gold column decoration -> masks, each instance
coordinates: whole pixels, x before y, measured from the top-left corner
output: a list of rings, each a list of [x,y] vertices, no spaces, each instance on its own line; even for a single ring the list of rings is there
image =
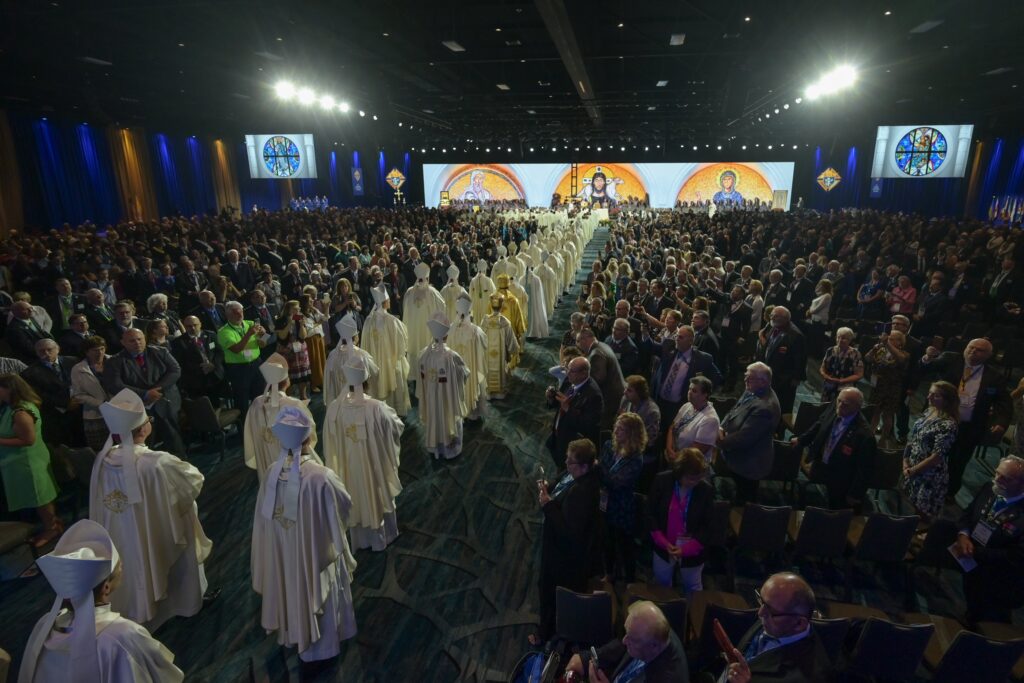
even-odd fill
[[[239,187],[234,164],[234,154],[230,147],[222,139],[218,138],[212,141],[212,178],[218,212],[228,208],[240,211],[242,210]]]
[[[155,220],[159,218],[159,213],[152,176],[150,158],[142,129],[116,128],[108,128],[108,134],[114,170],[125,219],[137,221]]]
[[[972,207],[976,205],[982,176],[981,169],[982,165],[981,161],[985,147],[985,143],[979,141],[976,145],[974,157],[970,172],[967,193],[964,208],[964,216],[969,218],[972,214]]]

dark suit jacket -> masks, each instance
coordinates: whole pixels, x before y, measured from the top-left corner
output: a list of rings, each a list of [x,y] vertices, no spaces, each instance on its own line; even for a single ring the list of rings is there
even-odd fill
[[[114,319],[97,328],[96,332],[106,340],[108,349],[107,353],[112,355],[122,350],[121,340],[125,331],[119,324],[116,319]],[[145,323],[138,318],[133,318],[130,328],[141,330],[145,335]]]
[[[804,434],[798,435],[800,446],[808,448],[808,459],[812,467],[812,480],[825,485],[829,491],[830,502],[841,508],[849,507],[844,503],[847,496],[859,500],[863,500],[869,475],[873,470],[877,444],[869,425],[862,415],[858,415],[845,431],[834,448],[827,464],[823,460],[824,453],[837,419],[835,411],[829,408]]]
[[[28,321],[12,318],[5,331],[5,338],[11,350],[12,355],[19,360],[29,364],[36,360],[35,343],[42,339],[53,339],[52,335],[41,328],[37,329]]]
[[[44,307],[52,319],[53,325],[51,333],[56,335],[66,329],[63,323],[63,317],[60,304],[56,295],[47,300],[44,304]],[[85,314],[85,300],[80,294],[71,293],[71,311],[70,315],[81,313]]]
[[[948,297],[945,288],[936,293],[931,293],[926,289],[919,292],[917,312],[922,315],[922,319],[914,322],[913,331],[917,337],[931,337],[935,332],[936,326],[941,320],[949,305]]]
[[[665,471],[656,475],[647,498],[647,528],[649,532],[659,531],[666,533],[670,506],[675,491],[676,479],[671,471]],[[686,507],[686,521],[687,533],[702,544],[706,544],[707,535],[710,530],[714,499],[714,489],[707,481],[700,481],[691,492],[692,498]],[[681,566],[695,566],[703,563],[705,558],[703,551],[700,555],[688,558],[682,558]],[[669,561],[668,553],[654,542],[653,547],[655,553],[664,560]]]
[[[239,260],[236,264],[226,261],[222,264],[221,269],[222,273],[227,276],[243,293],[251,291],[255,288],[256,280],[256,276],[249,264],[243,261]]]
[[[71,368],[79,362],[78,358],[61,354],[58,358],[60,369],[60,375],[37,359],[22,371],[21,376],[39,395],[43,402],[43,408],[58,408],[66,410],[70,399],[71,379]]]
[[[791,282],[788,288],[787,299],[784,304],[792,313],[794,319],[802,320],[810,304],[814,298],[815,287],[808,278],[804,277],[799,282],[795,280]]]
[[[542,507],[544,518],[541,553],[541,582],[555,586],[562,585],[574,590],[582,590],[590,573],[590,559],[598,531],[600,488],[600,478],[595,465],[588,473],[580,477],[565,491]],[[564,472],[560,472],[559,477],[552,480],[551,490]]]
[[[106,315],[102,312],[102,308],[86,303],[83,311],[86,316],[89,323],[90,330],[99,335],[105,327],[114,320],[113,310],[106,306]]]
[[[698,374],[702,374],[713,382],[716,387],[722,384],[722,376],[712,356],[695,348],[691,348],[691,359],[684,383],[683,402],[685,402],[685,392],[691,379]],[[660,362],[656,374],[651,396],[661,397],[661,385],[665,380],[675,359],[677,351],[675,343],[663,346]]]
[[[996,290],[996,297],[991,297],[991,287],[996,278],[1003,272],[1001,270],[991,277],[986,279],[982,288],[982,297],[996,305],[1001,305],[1008,301],[1014,301],[1019,302],[1022,285],[1024,285],[1024,281],[1016,270],[1010,272],[1000,283]]]
[[[224,379],[224,355],[214,331],[200,330],[201,348],[196,343],[194,339],[187,333],[171,341],[170,346],[172,354],[181,367],[182,375],[180,381],[180,389],[188,396],[196,396],[214,392]],[[215,368],[209,373],[203,373],[202,366],[208,360]]]
[[[695,336],[694,347],[699,350],[710,355],[714,361],[716,365],[721,365],[719,338],[710,327]]]
[[[747,662],[752,675],[750,683],[824,683],[836,680],[836,672],[820,639],[812,626],[810,634],[801,640],[763,652]],[[763,627],[759,621],[747,632],[736,646],[742,654],[753,639],[761,633]]]
[[[616,357],[622,375],[625,377],[638,373],[640,368],[639,352],[636,345],[632,339],[628,336],[621,341],[616,341],[612,335],[609,335],[604,342],[611,350]]]
[[[1012,401],[1007,390],[1005,376],[991,365],[986,365],[982,371],[981,380],[971,421],[959,425],[959,439],[972,438],[975,445],[985,438],[985,432],[994,425],[1002,425],[1005,431],[1013,417],[1013,408]],[[963,376],[965,364],[962,355],[947,351],[930,363],[920,362],[921,373],[925,376],[938,376],[957,387]]]
[[[1008,607],[1015,608],[1024,603],[1024,551],[1024,501],[1018,501],[997,513],[997,522],[988,543],[984,546],[974,541],[974,558],[979,566],[970,573],[980,573],[977,578],[1001,587]],[[991,486],[984,485],[967,509],[961,514],[958,528],[970,534],[978,522],[988,511],[994,496]]]
[[[764,291],[765,306],[775,306],[780,305],[785,307],[788,303],[787,298],[788,290],[782,282],[772,285],[768,285]]]
[[[559,417],[557,411],[549,446],[556,462],[560,463],[564,460],[569,442],[581,438],[589,438],[597,446],[600,441],[600,419],[604,405],[601,391],[594,379],[590,377],[586,384],[571,398],[567,412]],[[572,386],[566,379],[558,390],[566,394]]]
[[[656,658],[647,663],[637,677],[630,679],[632,683],[690,683],[689,670],[685,652],[675,632],[670,630],[670,643]],[[614,639],[597,650],[599,668],[608,674],[608,680],[612,681],[634,661],[620,639]],[[589,671],[589,653],[581,652],[584,662],[584,670]]]
[[[588,359],[591,364],[590,376],[596,383],[602,392],[603,400],[603,410],[601,422],[602,428],[610,429],[615,416],[625,388],[624,378],[614,352],[606,343],[595,341],[588,354]]]
[[[83,357],[82,346],[84,342],[84,338],[72,329],[67,329],[62,332],[57,340],[62,354],[79,358]],[[87,336],[92,336],[93,331],[87,332]]]
[[[223,304],[219,302],[215,304],[215,308],[221,319],[221,323],[217,324],[206,310],[200,307],[193,309],[189,314],[195,316],[200,320],[203,330],[215,332],[227,322],[226,311]],[[273,329],[273,325],[271,327],[266,329]]]
[[[135,392],[145,401],[145,393],[152,388],[159,388],[164,395],[150,410],[173,425],[179,424],[177,417],[181,407],[181,399],[177,384],[181,376],[181,367],[169,351],[163,348],[148,346],[144,352],[146,363],[144,368],[139,367],[133,356],[123,351],[111,357],[106,363],[103,380],[104,387],[111,396],[126,388]]]
[[[198,305],[198,292],[206,289],[208,282],[206,276],[195,270],[193,274],[188,274],[184,272],[180,272],[176,274],[175,289],[179,297],[179,311],[188,311]],[[195,278],[191,277],[194,273]]]
[[[746,478],[758,480],[766,476],[771,470],[774,459],[774,448],[773,435],[781,418],[781,411],[777,396],[771,388],[764,396],[755,398],[741,405],[737,404],[722,420],[721,427],[726,436],[719,445],[720,453],[734,472]]]
[[[276,305],[268,302],[266,306],[267,315],[263,315],[257,307],[250,305],[244,309],[244,317],[246,320],[257,321],[261,323],[265,330],[274,330],[274,321],[278,315],[279,311]]]
[[[660,320],[662,312],[673,307],[674,303],[670,296],[663,296],[657,301],[652,293],[643,303],[644,310],[652,316]]]
[[[732,311],[732,301],[724,304],[724,315],[720,331],[720,338],[724,346],[731,347],[735,345],[738,339],[748,336],[753,311],[749,304],[742,302],[736,311]],[[728,324],[725,324],[725,317],[728,317]]]
[[[804,335],[793,323],[773,343],[770,337],[773,330],[770,324],[763,330],[768,338],[768,344],[762,344],[759,338],[757,346],[756,360],[764,362],[771,367],[773,374],[773,386],[780,386],[793,381],[803,381],[806,377],[807,358]]]

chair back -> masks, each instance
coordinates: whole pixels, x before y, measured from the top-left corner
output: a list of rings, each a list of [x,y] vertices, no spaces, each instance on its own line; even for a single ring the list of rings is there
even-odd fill
[[[904,681],[912,679],[935,628],[933,624],[913,625],[903,625],[877,619],[872,617],[866,621],[856,644],[846,673],[863,676],[876,677],[881,680]],[[982,680],[975,678],[968,678],[967,680]]]
[[[709,547],[725,547],[728,541],[730,506],[728,501],[714,501],[711,519],[705,545]]]
[[[914,557],[915,565],[926,567],[946,568],[960,570],[959,566],[948,551],[949,546],[955,542],[958,534],[957,526],[952,520],[936,519],[929,528],[922,545]]]
[[[730,397],[718,398],[712,397],[711,402],[716,412],[720,419],[724,418],[727,413],[730,412],[737,402],[736,397]]]
[[[613,638],[613,614],[612,597],[609,593],[601,591],[590,594],[577,593],[563,587],[556,587],[556,635],[568,642],[584,646],[600,646]]]
[[[627,597],[627,607],[640,600],[648,600],[656,605],[664,615],[681,642],[685,642],[687,635],[688,604],[686,599],[681,597],[665,600],[657,599],[651,596],[646,596],[629,593]]]
[[[733,609],[709,602],[706,606],[701,632],[701,636],[699,645],[700,661],[709,661],[720,658],[721,650],[714,635],[713,623],[717,618],[732,643],[738,646],[745,633],[758,621],[758,609]]]
[[[752,503],[748,503],[745,507],[737,541],[737,548],[771,553],[776,552],[781,552],[785,546],[789,518],[793,508],[789,506],[770,507]]]
[[[204,395],[193,399],[186,404],[186,413],[189,425],[192,431],[200,433],[219,433],[222,429],[216,412],[213,407],[209,397]]]
[[[842,648],[851,626],[850,620],[843,618],[830,619],[820,618],[810,620],[814,631],[820,639],[831,661],[836,662],[841,654]]]
[[[818,420],[825,410],[831,406],[831,403],[800,402],[794,423],[794,434],[798,436],[804,433]]]
[[[902,472],[902,465],[903,449],[885,449],[879,448],[876,452],[874,466],[867,476],[867,488],[874,490],[895,490],[899,483]]]
[[[865,561],[898,563],[903,561],[921,518],[915,515],[902,517],[888,515],[876,512],[868,517],[854,554],[855,559]]]
[[[1024,639],[1008,641],[993,640],[972,632],[960,631],[942,658],[932,677],[933,683],[959,683],[965,681],[1004,681],[1009,678],[1015,664],[1024,654]]]
[[[804,512],[794,547],[793,556],[809,556],[823,558],[841,558],[846,551],[847,537],[854,511],[847,509],[836,511],[808,506]]]
[[[772,469],[764,479],[770,481],[790,482],[796,480],[800,470],[801,452],[786,441],[774,440],[774,455]]]

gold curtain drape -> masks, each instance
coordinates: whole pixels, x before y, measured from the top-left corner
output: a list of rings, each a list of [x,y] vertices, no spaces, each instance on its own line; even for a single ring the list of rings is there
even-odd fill
[[[214,139],[212,145],[212,167],[211,171],[218,212],[223,211],[226,207],[242,211],[239,187],[234,164],[234,154],[230,146],[220,139]]]
[[[123,211],[125,219],[139,221],[159,219],[159,211],[152,176],[152,167],[144,133],[141,129],[117,128],[109,128],[108,134],[113,164]]]
[[[0,237],[6,237],[13,231],[22,231],[24,227],[24,218],[22,200],[22,186],[13,135],[8,122],[6,112],[0,111]]]
[[[971,207],[975,206],[977,201],[982,175],[981,169],[982,165],[981,161],[985,147],[985,142],[978,142],[975,147],[975,153],[969,176],[968,187],[964,208],[964,216],[969,217],[972,213]]]
[[[289,205],[289,202],[296,197],[294,181],[290,179],[284,179],[270,182],[278,182],[280,186],[281,200],[281,207],[286,209]]]

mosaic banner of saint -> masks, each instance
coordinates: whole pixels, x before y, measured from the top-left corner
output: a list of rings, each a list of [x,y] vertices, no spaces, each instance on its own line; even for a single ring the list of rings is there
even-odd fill
[[[583,189],[576,195],[591,205],[597,205],[607,208],[617,205],[616,189],[618,185],[625,183],[621,178],[615,177],[608,179],[601,166],[597,166],[591,178],[583,178]]]
[[[918,177],[928,175],[937,170],[945,160],[948,146],[945,136],[938,130],[928,127],[919,127],[905,134],[897,144],[895,154],[896,165],[906,175]]]
[[[743,197],[736,187],[737,181],[737,177],[736,172],[730,169],[723,172],[719,177],[719,185],[721,189],[713,196],[712,200],[716,203],[728,202],[739,203],[743,202]]]
[[[300,169],[300,153],[298,148],[292,140],[284,136],[274,136],[267,139],[263,147],[263,157],[266,168],[275,176],[286,178],[292,176]]]
[[[474,203],[481,203],[498,200],[512,200],[523,199],[524,194],[516,180],[512,175],[496,168],[481,167],[463,168],[454,174],[444,188],[453,200],[458,200]]]
[[[677,200],[681,202],[705,202],[709,200],[717,204],[738,203],[759,199],[762,203],[773,200],[772,188],[762,175],[753,167],[734,163],[722,163],[705,166],[686,178],[677,194]]]
[[[552,191],[561,198],[568,198],[594,206],[613,207],[632,198],[642,200],[647,194],[646,186],[639,171],[630,164],[601,163],[592,165],[579,165],[579,187],[573,189],[571,170],[567,163],[564,173]]]

